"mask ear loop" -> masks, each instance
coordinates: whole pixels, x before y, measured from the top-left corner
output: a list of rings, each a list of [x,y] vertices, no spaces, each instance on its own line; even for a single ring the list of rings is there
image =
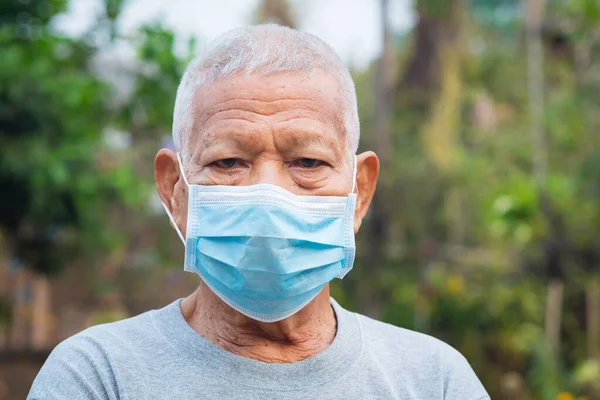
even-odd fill
[[[352,189],[350,193],[353,194],[356,188],[357,169],[357,157],[358,156],[354,155],[353,172]]]
[[[167,207],[164,202],[160,201],[167,214],[171,222],[179,237],[184,245],[184,248],[186,245],[186,241],[180,230],[171,213]],[[189,184],[185,175],[179,152],[178,154],[177,152],[177,158],[180,169],[180,172],[186,185],[189,189]]]
[[[176,157],[177,155],[177,160],[179,165],[181,174],[186,185],[187,186],[189,187],[190,185],[186,178],[185,173],[179,152],[177,152]]]

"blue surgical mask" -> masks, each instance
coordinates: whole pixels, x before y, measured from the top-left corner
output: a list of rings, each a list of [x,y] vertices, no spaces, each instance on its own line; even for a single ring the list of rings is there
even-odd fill
[[[239,312],[257,321],[270,322],[282,320],[296,313],[316,297],[326,284],[335,278],[343,278],[352,267],[355,255],[354,220],[356,197],[354,190],[347,196],[298,196],[270,183],[244,186],[189,185],[178,154],[178,159],[184,180],[189,189],[187,227],[187,238],[184,238],[167,207],[165,209],[186,248],[184,269],[198,274],[209,288],[227,304]],[[355,159],[353,183],[356,179],[356,161]]]

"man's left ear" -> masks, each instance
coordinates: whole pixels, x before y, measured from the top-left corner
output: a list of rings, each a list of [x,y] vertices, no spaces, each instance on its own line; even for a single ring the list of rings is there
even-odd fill
[[[357,174],[356,178],[357,198],[356,208],[354,218],[354,232],[357,233],[366,214],[372,200],[374,194],[379,173],[380,164],[377,155],[371,151],[367,151],[357,156]]]

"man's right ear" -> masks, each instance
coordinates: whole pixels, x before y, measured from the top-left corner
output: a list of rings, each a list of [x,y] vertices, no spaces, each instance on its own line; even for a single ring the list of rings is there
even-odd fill
[[[180,178],[180,170],[176,153],[168,149],[161,149],[157,154],[155,158],[155,180],[158,193],[162,201],[172,214],[174,214],[174,203],[175,187]]]

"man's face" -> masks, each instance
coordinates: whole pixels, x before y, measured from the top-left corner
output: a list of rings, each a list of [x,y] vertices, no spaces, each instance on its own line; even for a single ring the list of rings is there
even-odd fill
[[[293,193],[301,195],[347,195],[352,189],[352,160],[347,159],[346,144],[340,105],[339,87],[335,79],[318,70],[307,77],[301,73],[282,73],[269,76],[241,75],[221,80],[197,94],[196,109],[196,130],[189,143],[189,158],[183,162],[190,183],[205,185],[248,185],[267,183],[279,186]]]
[[[251,185],[265,183],[276,185],[298,195],[316,195],[347,196],[353,188],[353,159],[349,159],[344,128],[339,86],[336,80],[324,72],[315,71],[309,75],[292,72],[274,74],[269,76],[239,75],[219,80],[206,88],[201,88],[196,95],[194,127],[183,162],[187,179],[191,184],[208,185]],[[173,152],[162,149],[156,157],[155,174],[159,193],[185,235],[187,215],[187,188],[182,178]],[[355,231],[357,231],[370,203],[378,173],[378,161],[373,153],[367,152],[358,157],[358,195],[355,220]]]

